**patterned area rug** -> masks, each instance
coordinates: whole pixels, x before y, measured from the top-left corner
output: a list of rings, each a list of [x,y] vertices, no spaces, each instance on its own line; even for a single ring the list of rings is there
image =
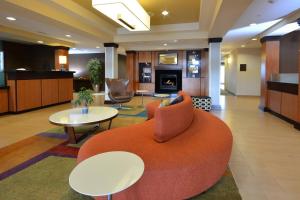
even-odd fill
[[[69,187],[68,180],[69,174],[76,165],[76,148],[78,151],[78,148],[60,146],[55,148],[32,159],[11,170],[0,175],[0,199],[11,200],[35,200],[39,199],[50,200],[89,200],[93,198],[78,193],[74,191]],[[192,200],[241,200],[241,197],[229,168],[218,183],[207,191],[190,199]]]
[[[91,198],[80,194],[74,191],[69,187],[68,178],[71,171],[76,165],[76,159],[79,148],[89,137],[96,133],[100,133],[106,129],[108,125],[107,123],[103,123],[100,128],[95,128],[95,126],[88,126],[76,128],[76,132],[88,132],[89,136],[85,139],[74,145],[71,145],[67,142],[63,142],[67,138],[62,127],[58,127],[39,134],[41,137],[60,138],[63,143],[47,151],[24,162],[1,174],[0,175],[0,200],[36,200],[40,199],[47,200],[90,200]],[[193,200],[241,200],[241,197],[229,168],[220,181],[213,187],[207,191],[191,199]],[[119,116],[113,120],[112,128],[126,126],[137,123],[142,123],[146,118],[146,113],[143,109],[139,110],[127,112],[126,111],[120,112]]]

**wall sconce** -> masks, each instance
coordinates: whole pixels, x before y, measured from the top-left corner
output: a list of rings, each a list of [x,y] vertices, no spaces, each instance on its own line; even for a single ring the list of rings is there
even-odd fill
[[[67,64],[67,56],[60,55],[59,58],[59,64],[61,67],[60,71],[61,70],[62,71],[66,71],[66,70],[64,66],[65,65]]]

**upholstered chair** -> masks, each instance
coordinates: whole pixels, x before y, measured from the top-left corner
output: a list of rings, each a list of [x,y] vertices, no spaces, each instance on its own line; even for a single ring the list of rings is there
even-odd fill
[[[134,95],[133,91],[129,91],[128,88],[129,80],[127,79],[115,79],[105,78],[108,89],[108,95],[113,104],[119,104],[119,109],[123,109],[122,104],[123,103],[129,102],[132,99]]]

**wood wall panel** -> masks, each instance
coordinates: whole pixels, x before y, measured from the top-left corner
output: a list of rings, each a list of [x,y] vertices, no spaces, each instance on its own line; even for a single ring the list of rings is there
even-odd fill
[[[17,91],[17,111],[21,111],[35,108],[40,107],[41,107],[41,80],[37,79],[39,80],[17,80],[17,87],[16,85]]]
[[[63,102],[71,101],[73,98],[73,79],[69,78],[65,79],[58,79],[58,87],[59,101],[60,103]]]
[[[209,55],[207,50],[202,50],[201,53],[201,72],[200,76],[203,77],[208,77],[208,55]]]
[[[127,52],[126,66],[128,73],[128,79],[133,81],[133,86],[129,87],[134,89],[132,90],[145,89],[154,92],[155,82],[155,69],[169,69],[169,70],[173,69],[182,70],[183,78],[184,79],[186,78],[186,50],[172,51],[178,53],[178,65],[158,65],[158,54],[166,51],[151,51],[153,52],[147,51],[137,52],[135,58],[132,54],[136,52]],[[208,96],[208,51],[204,50],[201,50],[201,60],[202,64],[201,69],[201,79],[190,79],[183,80],[182,86],[183,90],[187,90],[193,95],[200,96]],[[139,79],[138,68],[138,62],[150,62],[152,66],[152,83],[138,83]],[[134,65],[134,69],[130,68]]]
[[[3,113],[8,112],[8,89],[0,89],[0,113]]]
[[[151,63],[152,61],[152,53],[149,51],[142,51],[138,52],[138,62],[141,63]]]
[[[188,95],[193,96],[200,96],[201,92],[201,85],[200,87],[201,82],[199,78],[183,78],[182,83],[182,87],[183,91],[187,93]]]
[[[261,65],[261,91],[260,106],[261,108],[265,108],[268,102],[267,81],[270,80],[271,74],[278,74],[279,72],[279,62],[280,42],[278,41],[267,41],[262,44]]]
[[[298,95],[288,94],[290,93],[284,93],[283,91],[282,95],[281,106],[281,114],[286,117],[295,121],[297,121],[298,109]]]
[[[272,90],[268,90],[268,102],[267,107],[271,110],[275,112],[280,114],[281,112],[282,93],[277,91]]]
[[[156,86],[152,83],[137,83],[137,90],[147,90],[152,93],[154,93],[155,87]]]
[[[135,86],[136,78],[135,80],[136,75],[135,77],[136,60],[136,53],[134,52],[127,52],[126,63],[127,79],[128,77],[129,83],[128,88],[130,91],[134,91],[135,90]]]
[[[17,111],[16,102],[16,81],[14,80],[7,80],[7,84],[9,87],[9,93],[8,91],[9,99],[9,111],[11,112],[15,112]]]
[[[208,83],[209,85],[208,81],[208,77],[204,78],[201,78],[201,89],[200,96],[209,96],[209,87]]]
[[[42,106],[45,106],[53,104],[57,104],[59,102],[58,93],[58,80],[56,79],[43,79],[41,85],[42,83]]]

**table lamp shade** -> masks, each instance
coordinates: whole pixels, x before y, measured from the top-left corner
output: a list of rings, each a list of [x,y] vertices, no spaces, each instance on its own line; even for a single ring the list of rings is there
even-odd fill
[[[67,64],[67,56],[61,56],[63,55],[59,56],[59,64]]]

